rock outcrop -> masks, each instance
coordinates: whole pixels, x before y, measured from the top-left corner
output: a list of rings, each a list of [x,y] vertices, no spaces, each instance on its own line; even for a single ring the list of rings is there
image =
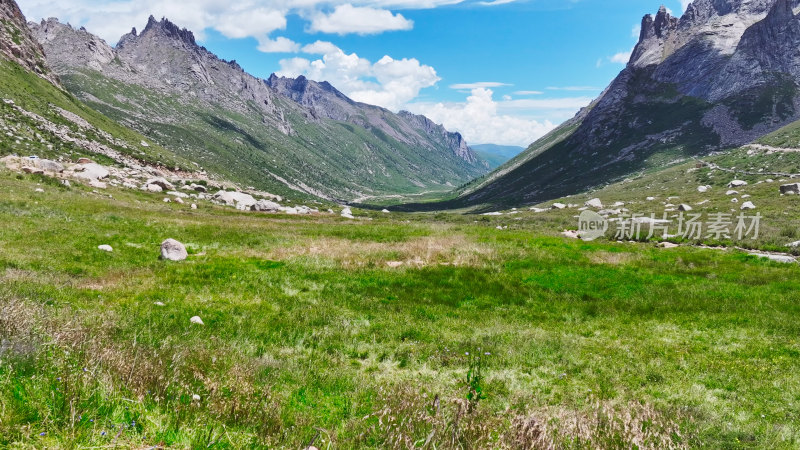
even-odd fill
[[[57,85],[59,81],[48,66],[44,56],[43,48],[32,35],[26,24],[26,20],[17,4],[12,0],[0,0],[0,55],[21,65]]]

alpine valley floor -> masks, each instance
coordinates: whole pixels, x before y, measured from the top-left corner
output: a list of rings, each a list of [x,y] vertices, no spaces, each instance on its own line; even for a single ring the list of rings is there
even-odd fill
[[[796,448],[800,443],[800,323],[800,267],[762,259],[737,250],[719,251],[688,246],[662,250],[653,243],[584,242],[559,236],[564,218],[551,218],[528,211],[512,216],[380,213],[355,210],[356,221],[332,215],[295,216],[258,214],[204,203],[197,211],[144,192],[112,188],[99,194],[82,185],[64,186],[54,179],[2,171],[0,180],[0,446],[12,448],[254,448],[424,448]],[[160,242],[172,237],[188,245],[189,259],[175,263],[158,260]],[[769,186],[765,183],[752,186],[754,195]],[[98,245],[112,245],[112,253],[99,250]],[[205,325],[189,322],[198,315]]]

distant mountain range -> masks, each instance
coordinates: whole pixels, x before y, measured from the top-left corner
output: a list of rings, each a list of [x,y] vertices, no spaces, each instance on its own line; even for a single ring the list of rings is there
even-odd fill
[[[471,145],[471,147],[476,154],[487,162],[491,170],[498,168],[524,151],[525,147],[488,144]]]
[[[395,114],[382,108],[353,101],[329,84],[307,80],[270,77],[267,81],[247,74],[236,62],[223,61],[196,43],[193,33],[166,20],[151,17],[144,30],[127,33],[114,48],[84,29],[76,29],[55,19],[28,24],[46,57],[46,61],[66,89],[94,109],[128,127],[133,128],[198,168],[235,182],[283,194],[294,192],[340,201],[384,193],[413,193],[423,191],[447,191],[489,171],[488,164],[477,156],[458,133],[451,133],[426,118],[406,113]]]
[[[532,144],[524,153],[487,176],[481,177],[459,190],[457,198],[446,202],[421,205],[409,205],[409,209],[433,209],[483,206],[487,208],[532,204],[598,187],[642,171],[658,169],[675,160],[740,146],[800,119],[800,19],[797,14],[800,0],[697,0],[690,4],[681,18],[672,17],[664,6],[656,14],[643,17],[639,41],[627,66],[596,101],[551,133]]]

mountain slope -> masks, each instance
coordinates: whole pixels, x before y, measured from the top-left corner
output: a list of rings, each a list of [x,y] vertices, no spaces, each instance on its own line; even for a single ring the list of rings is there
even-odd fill
[[[223,61],[196,43],[193,34],[164,19],[157,21],[152,17],[141,34],[134,29],[113,48],[87,31],[74,29],[53,19],[29,25],[45,50],[49,62],[69,91],[108,116],[138,130],[183,157],[199,163],[204,169],[235,181],[283,194],[299,191],[320,197],[344,200],[384,193],[411,193],[426,190],[446,190],[488,171],[459,136],[442,130],[427,130],[416,127],[404,115],[352,101],[326,83],[272,78],[269,82],[249,75],[234,62]]]
[[[501,206],[531,204],[579,192],[623,178],[638,171],[660,166],[679,158],[737,146],[750,142],[800,118],[800,62],[797,0],[696,0],[680,19],[672,17],[663,6],[655,16],[645,16],[639,41],[628,65],[593,104],[555,132],[532,145],[527,151],[492,174],[468,185],[460,191],[460,198],[437,207]]]

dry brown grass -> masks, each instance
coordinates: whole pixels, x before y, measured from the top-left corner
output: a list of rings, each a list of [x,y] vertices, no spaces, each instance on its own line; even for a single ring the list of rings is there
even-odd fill
[[[470,241],[465,235],[456,234],[449,236],[429,236],[416,238],[401,242],[386,243],[376,242],[360,242],[336,238],[317,238],[290,246],[274,248],[266,252],[250,250],[246,256],[261,257],[279,261],[302,257],[331,260],[344,267],[363,267],[373,265],[390,268],[389,262],[402,262],[397,267],[421,267],[434,265],[477,266],[487,259],[495,257],[495,250],[486,245]]]
[[[588,255],[588,257],[592,263],[599,264],[620,265],[625,264],[639,260],[641,257],[638,253],[618,252],[597,251]]]
[[[550,450],[572,448],[610,448],[677,449],[689,448],[678,424],[665,417],[651,405],[632,403],[619,406],[597,402],[582,410],[559,407],[540,407],[525,416],[509,411],[493,413],[485,406],[480,406],[470,413],[465,399],[440,400],[438,396],[420,394],[407,387],[398,387],[386,391],[382,399],[386,407],[362,419],[373,422],[372,426],[360,436],[360,445],[376,438],[380,447],[395,449],[428,448],[451,449],[531,449]]]

